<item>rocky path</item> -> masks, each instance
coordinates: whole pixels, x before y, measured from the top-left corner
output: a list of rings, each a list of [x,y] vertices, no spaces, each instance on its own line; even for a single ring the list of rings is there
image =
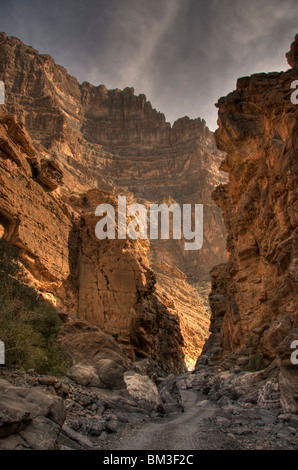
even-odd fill
[[[215,407],[201,407],[197,406],[198,398],[198,394],[192,391],[183,391],[183,397],[184,413],[178,413],[170,417],[157,422],[151,422],[139,427],[139,426],[130,430],[124,430],[121,438],[110,443],[111,448],[119,450],[129,449],[134,450],[170,449],[175,450],[197,449],[199,445],[196,433],[200,422],[205,419],[213,416],[215,412]]]
[[[0,440],[0,449],[53,449],[68,450],[72,449],[115,450],[172,450],[176,451],[209,450],[298,450],[298,416],[281,409],[278,376],[274,375],[274,369],[251,373],[238,371],[221,371],[205,368],[193,374],[189,373],[176,377],[170,376],[159,384],[159,399],[154,405],[148,377],[142,376],[148,388],[132,389],[133,396],[124,390],[113,391],[79,386],[69,379],[34,375],[19,371],[3,371],[0,383],[0,420],[5,431]],[[147,401],[136,403],[141,392]],[[162,412],[159,403],[162,395],[164,403]],[[142,403],[147,409],[140,407]]]
[[[184,413],[176,413],[170,416],[143,424],[124,427],[119,435],[111,436],[108,440],[101,442],[101,448],[108,450],[216,450],[295,450],[298,444],[295,431],[290,424],[278,419],[278,414],[272,411],[260,410],[256,407],[218,406],[208,400],[199,393],[192,390],[181,391],[184,408]]]

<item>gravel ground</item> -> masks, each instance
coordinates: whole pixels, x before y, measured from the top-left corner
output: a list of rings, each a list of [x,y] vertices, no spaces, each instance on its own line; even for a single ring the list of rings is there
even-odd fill
[[[296,450],[298,446],[297,422],[285,421],[279,410],[263,410],[255,406],[232,406],[220,407],[210,402],[203,396],[191,390],[182,391],[185,413],[177,413],[165,418],[160,418],[145,424],[126,425],[118,435],[113,435],[101,442],[101,448],[108,450]]]

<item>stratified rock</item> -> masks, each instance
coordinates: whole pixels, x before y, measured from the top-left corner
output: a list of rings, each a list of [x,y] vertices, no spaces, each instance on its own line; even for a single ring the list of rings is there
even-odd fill
[[[40,181],[41,158],[24,128],[10,114],[0,113],[0,175],[1,181],[0,196],[0,223],[3,227],[6,240],[20,248],[20,256],[27,271],[25,281],[37,288],[45,298],[58,306],[61,310],[90,324],[66,323],[62,337],[66,351],[73,361],[80,354],[79,362],[88,365],[92,347],[102,351],[100,359],[111,359],[111,351],[115,350],[116,363],[123,367],[125,354],[132,359],[151,357],[167,372],[184,370],[183,338],[181,334],[178,315],[171,312],[161,303],[153,291],[156,280],[148,259],[148,242],[136,240],[98,240],[95,235],[96,218],[94,214],[98,204],[109,202],[115,205],[117,200],[115,194],[97,190],[90,191],[83,195],[67,195],[62,200],[58,189],[50,189],[49,180]],[[119,343],[105,339],[101,331],[119,338]],[[74,347],[82,336],[84,341]],[[103,349],[108,345],[109,354]]]
[[[63,197],[82,218],[82,223],[79,229],[80,245],[75,262],[77,271],[78,297],[78,308],[77,315],[82,321],[98,327],[107,334],[113,335],[117,342],[126,352],[127,356],[133,360],[149,357],[159,364],[166,372],[181,371],[185,368],[182,330],[178,313],[170,311],[160,300],[159,296],[155,292],[156,277],[148,259],[149,245],[147,240],[117,240],[97,240],[95,233],[95,227],[98,219],[95,215],[95,209],[98,204],[110,204],[117,210],[118,201],[115,195],[109,192],[97,190],[91,190],[83,195],[78,196],[72,195]]]
[[[180,327],[184,342],[183,349],[185,361],[190,371],[194,368],[197,358],[201,353],[205,342],[209,335],[210,317],[209,307],[203,302],[202,298],[192,286],[187,281],[186,276],[179,268],[174,268],[164,261],[155,261],[151,264],[157,279],[155,291],[159,299],[167,308],[174,315],[179,317]]]
[[[0,32],[0,78],[5,84],[7,109],[24,123],[32,139],[50,161],[59,164],[63,171],[65,188],[80,192],[96,188],[109,191],[115,185],[139,198],[153,202],[160,202],[165,198],[171,198],[179,203],[204,204],[204,244],[201,250],[189,254],[183,249],[184,242],[164,243],[154,243],[154,254],[160,261],[166,258],[173,266],[177,266],[188,275],[196,278],[208,274],[212,266],[225,260],[225,233],[220,210],[210,198],[211,191],[217,185],[226,181],[225,176],[217,169],[224,155],[215,146],[213,133],[206,127],[205,121],[186,117],[177,120],[172,126],[166,122],[164,115],[154,109],[143,94],[136,96],[133,88],[109,90],[103,85],[97,87],[85,82],[81,84],[48,55],[42,55],[15,38]],[[41,178],[48,184],[48,172],[43,172]]]
[[[216,132],[216,142],[220,149],[228,153],[220,168],[229,174],[229,184],[218,186],[212,197],[223,210],[227,233],[228,262],[215,268],[212,272],[212,294],[210,298],[212,311],[210,340],[205,350],[212,362],[221,360],[226,354],[248,349],[251,355],[257,353],[270,361],[280,355],[285,361],[289,361],[291,349],[280,348],[286,337],[296,330],[298,323],[298,248],[297,209],[298,163],[297,159],[298,143],[298,107],[291,102],[291,84],[297,77],[297,69],[285,72],[254,75],[238,79],[237,90],[218,101],[219,115],[219,128]],[[281,388],[284,397],[287,389],[293,400],[297,400],[297,388],[293,370],[289,365],[281,368]],[[289,63],[296,67],[298,46],[297,37],[288,55]],[[290,398],[282,400],[284,408],[293,410],[296,406],[285,404]]]
[[[62,183],[63,173],[61,169],[57,163],[50,160],[42,159],[40,163],[40,167],[38,171],[37,181],[44,185],[47,188],[51,190],[57,189]]]
[[[48,191],[49,182],[45,187],[41,185],[38,177],[41,166],[40,158],[29,136],[23,126],[17,122],[14,116],[1,111],[0,119],[0,223],[4,230],[4,236],[6,240],[20,248],[20,253],[27,267],[27,276],[26,281],[40,289],[44,296],[58,305],[64,304],[70,311],[74,308],[75,297],[71,263],[76,249],[77,235],[74,228],[77,217],[73,210],[62,201],[56,193]]]
[[[212,265],[225,258],[223,225],[220,211],[210,198],[210,190],[225,179],[217,169],[223,155],[215,147],[213,135],[202,120],[180,119],[171,127],[162,114],[154,110],[143,94],[135,97],[133,89],[108,91],[104,86],[95,87],[85,82],[81,85],[51,59],[1,32],[0,37],[0,77],[6,84],[6,109],[25,125],[27,132],[10,113],[3,117],[2,155],[10,158],[3,158],[3,185],[0,209],[2,224],[5,228],[5,238],[22,249],[22,256],[28,270],[26,281],[35,286],[45,298],[56,305],[65,318],[69,312],[117,337],[129,357],[134,360],[151,357],[168,372],[182,371],[185,365],[192,368],[208,334],[209,312],[181,271],[196,278],[207,273]],[[204,203],[204,246],[195,252],[184,251],[184,240],[157,240],[152,243],[112,241],[99,242],[95,237],[95,207],[105,202],[115,205],[119,194],[126,195],[131,203],[137,199],[146,205],[152,202]],[[156,286],[155,266],[160,267]]]

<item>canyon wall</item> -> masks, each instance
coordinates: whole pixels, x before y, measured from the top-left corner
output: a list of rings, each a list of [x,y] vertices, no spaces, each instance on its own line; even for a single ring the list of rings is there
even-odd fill
[[[211,338],[205,349],[211,361],[215,362],[232,353],[246,354],[248,350],[264,357],[265,361],[271,361],[277,357],[281,360],[282,382],[290,382],[293,389],[298,386],[297,367],[290,363],[291,342],[298,337],[298,247],[297,240],[298,200],[297,196],[298,178],[298,106],[291,103],[291,83],[298,78],[298,35],[287,56],[292,69],[285,72],[262,73],[238,79],[236,90],[218,101],[219,115],[219,128],[215,134],[217,144],[227,155],[220,168],[228,173],[229,182],[218,187],[213,193],[212,198],[223,210],[227,234],[228,262],[212,269],[212,293],[210,297],[212,311]],[[297,403],[291,410],[297,410]]]
[[[86,325],[82,330],[88,326],[99,327],[100,331],[116,337],[117,341],[110,341],[107,356],[109,360],[120,349],[121,364],[125,356],[132,360],[149,358],[159,364],[165,372],[183,371],[185,367],[184,347],[188,344],[183,340],[178,312],[170,312],[154,292],[156,280],[148,259],[148,241],[106,240],[99,243],[94,234],[95,220],[93,203],[115,203],[116,198],[113,194],[98,190],[89,191],[80,196],[70,196],[63,201],[59,194],[59,184],[64,176],[57,164],[41,158],[24,127],[18,123],[13,115],[0,112],[0,217],[1,231],[5,239],[19,248],[21,260],[25,268],[24,281],[38,290],[43,297],[55,305],[62,316],[66,317],[66,332],[71,330],[70,325]],[[88,336],[95,336],[93,350],[101,334],[89,327],[89,334],[84,336],[82,344],[77,344],[75,354],[88,343]],[[70,349],[71,339],[63,332],[63,343]],[[90,360],[85,354],[85,360]]]
[[[31,194],[29,184],[24,204],[28,213],[33,206],[33,227],[38,226],[38,230],[28,233],[28,240],[9,238],[12,243],[25,246],[22,254],[27,257],[28,277],[46,297],[62,309],[118,338],[130,358],[135,358],[160,355],[159,361],[173,370],[185,360],[189,367],[193,367],[209,332],[209,308],[187,280],[187,276],[193,279],[209,279],[209,271],[213,265],[225,260],[225,231],[220,210],[209,196],[215,186],[225,181],[225,176],[217,169],[224,155],[216,148],[213,135],[201,119],[192,120],[186,117],[175,122],[173,126],[166,122],[164,115],[156,111],[143,95],[135,96],[133,88],[109,90],[103,85],[94,86],[86,82],[81,84],[49,56],[42,54],[13,37],[0,33],[0,78],[5,84],[5,110],[23,124],[35,149],[33,173],[35,184]],[[94,216],[96,206],[109,200],[115,206],[117,195],[126,195],[131,202],[140,202],[148,206],[151,202],[204,204],[204,244],[200,251],[184,251],[184,240],[152,240],[149,247],[147,242],[135,242],[127,246],[121,241],[97,241],[94,231],[97,220]],[[59,231],[51,229],[52,219],[57,226],[56,215],[46,214],[47,223],[38,217],[38,199],[33,203],[35,188],[45,187],[49,198],[54,200],[67,220],[59,217]],[[25,225],[21,202],[14,205],[11,198],[5,209],[6,217],[20,220],[20,226]],[[15,199],[19,183],[16,176],[13,184],[8,178],[3,188]],[[164,344],[169,339],[169,347],[157,346],[160,340]],[[175,329],[173,345],[170,338]],[[174,351],[178,343],[179,353]]]
[[[185,251],[181,241],[152,243],[151,256],[179,268],[189,276],[196,279],[207,276],[214,265],[226,261],[225,232],[220,209],[215,205],[210,196],[211,192],[217,185],[226,181],[225,175],[217,169],[224,155],[216,148],[213,135],[201,119],[192,120],[186,117],[177,120],[173,126],[166,122],[164,115],[153,108],[144,95],[135,96],[133,88],[109,90],[103,85],[94,86],[86,82],[81,84],[49,56],[40,54],[17,39],[0,33],[0,78],[6,85],[6,109],[15,115],[25,126],[39,151],[62,167],[64,175],[64,189],[80,192],[96,188],[109,191],[115,184],[123,192],[132,192],[135,198],[153,202],[162,202],[165,198],[178,203],[204,204],[204,243],[202,249],[191,253]]]
[[[96,87],[86,82],[81,84],[49,56],[40,54],[17,39],[0,33],[0,78],[5,84],[5,104],[2,118],[3,148],[2,173],[2,198],[0,211],[6,239],[19,247],[26,269],[27,281],[36,287],[42,295],[57,306],[62,314],[86,323],[116,338],[128,357],[134,360],[150,357],[169,371],[183,370],[185,363],[192,368],[209,332],[209,308],[187,281],[187,276],[197,279],[208,275],[211,266],[225,260],[225,233],[220,210],[210,198],[211,190],[226,179],[218,169],[223,154],[215,148],[214,137],[201,119],[191,120],[187,117],[180,119],[172,126],[166,122],[164,115],[154,110],[144,95],[135,96],[133,88],[109,90],[103,85]],[[117,204],[117,195],[126,195],[130,202],[141,202],[147,206],[152,202],[204,204],[204,242],[202,250],[187,252],[184,248],[184,240],[154,240],[149,246],[147,241],[97,240],[95,236],[95,208],[102,203]],[[18,153],[21,163],[19,168],[12,158],[12,145],[19,145]]]

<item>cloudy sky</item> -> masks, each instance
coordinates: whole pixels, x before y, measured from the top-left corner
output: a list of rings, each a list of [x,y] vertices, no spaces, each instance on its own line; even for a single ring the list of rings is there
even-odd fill
[[[122,88],[133,85],[137,94],[144,93],[155,108],[164,113],[167,120],[173,123],[177,118],[187,115],[193,118],[200,117],[205,119],[211,130],[216,129],[217,111],[213,103],[234,89],[238,77],[258,72],[288,70],[285,54],[298,31],[298,0],[83,0],[11,0],[7,2],[1,1],[0,18],[0,30],[17,37],[40,52],[52,55],[56,62],[62,65],[81,82],[86,80],[95,85],[104,84],[109,88]]]

